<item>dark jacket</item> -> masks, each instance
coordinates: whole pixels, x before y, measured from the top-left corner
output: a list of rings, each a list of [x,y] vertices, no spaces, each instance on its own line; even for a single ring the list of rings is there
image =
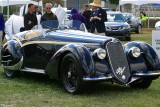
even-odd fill
[[[107,20],[107,15],[106,11],[101,8],[97,9],[99,10],[93,11],[92,12],[91,17],[92,17],[96,16],[101,18],[101,20],[95,20],[91,21],[91,32],[94,33],[95,31],[95,27],[98,33],[102,33],[106,32],[104,21],[105,23]]]
[[[50,13],[45,12],[41,18],[41,23],[42,21],[53,20],[58,20],[56,15],[53,13],[52,12]]]
[[[37,19],[36,15],[32,13],[32,15],[29,11],[28,13],[24,15],[24,29],[27,30],[31,30],[36,24],[37,26]]]
[[[5,26],[4,17],[3,19],[3,15],[4,14],[0,13],[0,31],[3,31]]]
[[[91,10],[86,10],[88,11],[85,11],[81,14],[86,18],[87,24],[86,25],[87,29],[90,29],[91,27],[90,19],[91,15]]]
[[[75,8],[72,8],[71,12],[71,16],[70,19],[74,20],[78,20],[85,24],[87,23],[86,18],[80,14],[78,12]]]
[[[42,15],[42,13],[40,11],[36,12],[37,11],[33,12],[35,15]]]

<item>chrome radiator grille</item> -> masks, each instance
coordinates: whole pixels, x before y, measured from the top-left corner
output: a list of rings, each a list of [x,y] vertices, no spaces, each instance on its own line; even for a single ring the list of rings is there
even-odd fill
[[[112,73],[114,77],[114,78],[123,83],[127,83],[129,79],[130,75],[130,72],[128,62],[125,54],[121,43],[119,42],[112,42],[112,41],[106,44],[107,53],[109,58],[109,60],[112,70]]]

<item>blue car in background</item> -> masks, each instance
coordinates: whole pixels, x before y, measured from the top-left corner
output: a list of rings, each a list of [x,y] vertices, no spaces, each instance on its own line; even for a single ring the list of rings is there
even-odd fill
[[[124,37],[125,39],[126,40],[131,40],[130,27],[130,26],[125,19],[121,12],[107,12],[107,17],[108,21],[106,22],[105,23],[106,31],[106,35],[108,36],[117,37],[115,38]]]

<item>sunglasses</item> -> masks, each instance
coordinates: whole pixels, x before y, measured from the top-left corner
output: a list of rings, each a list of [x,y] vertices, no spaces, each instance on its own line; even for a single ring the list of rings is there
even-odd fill
[[[52,8],[47,8],[48,10]]]

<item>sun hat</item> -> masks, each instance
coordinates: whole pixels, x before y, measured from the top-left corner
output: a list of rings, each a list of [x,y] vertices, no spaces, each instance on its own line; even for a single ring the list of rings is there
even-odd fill
[[[101,0],[94,0],[92,4],[91,2],[90,5],[98,7],[102,7],[101,4]]]

